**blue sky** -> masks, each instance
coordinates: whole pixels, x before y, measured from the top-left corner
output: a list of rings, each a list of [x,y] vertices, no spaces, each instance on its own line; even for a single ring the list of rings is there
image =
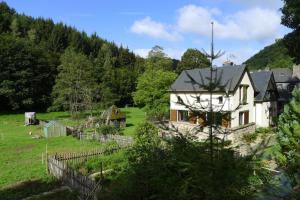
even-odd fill
[[[89,34],[95,32],[101,37],[129,47],[133,51],[142,56],[146,56],[148,51],[155,45],[159,45],[163,47],[166,53],[171,57],[179,59],[180,57],[187,48],[196,48],[209,50],[210,38],[210,22],[214,21],[215,24],[216,48],[227,52],[224,56],[217,61],[217,64],[221,63],[228,58],[239,64],[241,63],[267,45],[273,43],[276,39],[291,31],[280,24],[280,20],[281,14],[279,10],[282,5],[282,0],[163,0],[130,0],[126,1],[108,0],[87,0],[83,1],[75,0],[6,0],[9,6],[13,7],[18,12],[35,17],[51,18],[56,22],[62,22],[75,27],[79,30],[83,30]]]

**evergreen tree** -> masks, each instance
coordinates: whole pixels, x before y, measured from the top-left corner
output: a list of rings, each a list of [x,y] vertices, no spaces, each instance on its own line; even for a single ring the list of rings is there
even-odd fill
[[[284,37],[284,43],[287,48],[289,52],[289,53],[296,63],[300,64],[300,1],[298,0],[284,0],[284,5],[282,9],[281,8],[283,14],[282,19],[282,24],[290,28],[294,31],[288,34]]]
[[[281,148],[281,151],[284,157],[280,161],[288,170],[293,177],[298,181],[298,184],[300,184],[300,88],[298,85],[293,91],[293,96],[291,101],[284,108],[284,112],[280,115],[278,125],[279,132],[278,133],[278,141]]]
[[[41,86],[33,85],[32,91],[39,91],[39,87],[43,89],[40,93],[43,97],[42,100],[38,94],[32,101],[27,100],[23,101],[30,93],[23,90],[24,94],[17,98],[17,92],[12,92],[8,93],[7,90],[1,94],[0,101],[1,105],[11,105],[9,106],[3,106],[4,109],[22,109],[27,106],[38,109],[49,105],[52,100],[50,95],[54,84],[53,78],[56,77],[58,66],[61,64],[59,59],[67,48],[72,48],[77,52],[86,56],[94,64],[93,69],[94,77],[99,86],[96,99],[104,105],[110,105],[116,102],[120,107],[133,102],[131,94],[135,89],[137,76],[141,74],[144,70],[144,60],[140,58],[137,62],[135,55],[127,48],[119,47],[115,44],[102,39],[95,34],[89,37],[85,32],[78,32],[75,28],[67,26],[62,23],[55,24],[51,19],[35,18],[30,17],[16,13],[13,9],[9,8],[5,2],[0,2],[0,34],[5,38],[5,34],[9,34],[13,35],[14,39],[10,40],[10,45],[3,44],[8,40],[3,40],[2,52],[0,50],[0,57],[4,57],[0,64],[4,65],[9,58],[15,58],[8,61],[17,67],[8,70],[1,71],[0,75],[5,74],[3,80],[7,80],[9,76],[13,81],[17,74],[25,76],[24,71],[30,71],[30,65],[34,70],[38,62],[43,62],[41,64],[45,69],[38,71],[35,80],[40,79],[42,80],[49,79],[46,83]],[[18,47],[14,47],[13,42],[17,45],[21,45],[20,52],[14,53]],[[19,84],[30,82],[30,79],[26,80],[20,79]],[[13,87],[7,83],[5,87],[14,88],[16,83],[12,82]],[[22,55],[24,62],[19,62]],[[26,57],[25,52],[31,52]],[[34,57],[40,53],[40,58]],[[22,47],[26,44],[29,47]],[[8,46],[13,49],[7,49]],[[31,75],[26,76],[31,78]]]
[[[15,14],[15,10],[10,8],[9,7],[5,2],[0,2],[0,33],[5,33],[10,31],[10,27],[13,16]]]
[[[35,45],[30,41],[10,35],[1,34],[0,37],[0,91],[1,109],[11,109],[15,110],[22,109],[44,109],[49,106],[51,89],[54,82],[54,78],[56,73],[54,64],[50,57],[45,53],[45,49]]]

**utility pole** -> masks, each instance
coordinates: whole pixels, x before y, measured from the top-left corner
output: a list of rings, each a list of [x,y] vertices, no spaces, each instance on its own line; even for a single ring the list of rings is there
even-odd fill
[[[212,94],[213,90],[212,83],[213,66],[214,52],[213,30],[214,26],[213,28],[214,23],[212,22],[211,21],[212,28],[211,37],[212,35],[211,42],[211,58],[210,75],[209,88],[210,94],[209,111],[210,115],[209,128],[209,132],[210,150],[210,158],[211,164],[213,161],[213,129],[212,131],[213,125],[213,115],[212,98]]]

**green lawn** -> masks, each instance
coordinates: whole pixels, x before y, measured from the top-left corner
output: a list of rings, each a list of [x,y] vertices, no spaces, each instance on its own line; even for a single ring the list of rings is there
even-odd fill
[[[64,137],[58,137],[47,139],[33,139],[32,136],[35,135],[42,134],[42,126],[24,126],[24,113],[21,114],[10,114],[0,115],[0,150],[1,154],[0,159],[0,189],[17,182],[32,179],[47,179],[46,172],[46,168],[45,164],[42,164],[42,154],[45,154],[46,146],[47,144],[48,153],[63,152],[73,152],[84,151],[93,149],[103,147],[100,143],[91,141],[80,141],[70,136]],[[145,120],[145,115],[143,111],[137,108],[125,108],[121,110],[126,111],[127,119],[127,126],[123,131],[125,135],[133,135],[135,127],[141,122]],[[69,115],[64,112],[53,112],[51,113],[38,113],[36,118],[46,120],[59,119],[72,124],[75,121],[69,120]],[[32,135],[28,134],[32,131]]]
[[[137,108],[123,108],[122,111],[126,113],[126,127],[123,131],[124,135],[129,135],[133,136],[135,131],[135,129],[137,126],[139,124],[145,121],[146,120],[146,116],[145,112],[141,109]]]

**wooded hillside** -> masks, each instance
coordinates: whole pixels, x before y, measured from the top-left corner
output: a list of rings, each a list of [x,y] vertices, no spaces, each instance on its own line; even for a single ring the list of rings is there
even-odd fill
[[[131,95],[136,86],[137,76],[143,72],[143,59],[135,56],[129,49],[107,41],[94,34],[89,36],[84,32],[80,32],[74,28],[67,26],[62,23],[55,24],[51,19],[34,18],[21,14],[19,14],[5,3],[1,1],[0,6],[0,105],[0,110],[14,110],[33,109],[46,110],[51,104],[53,99],[51,95],[52,91],[58,72],[58,67],[61,63],[60,57],[66,49],[71,49],[76,52],[84,55],[91,61],[93,68],[93,77],[101,87],[99,87],[97,99],[106,97],[105,101],[111,102],[121,106],[133,103]]]
[[[276,41],[274,44],[267,46],[249,59],[244,63],[249,67],[250,70],[255,70],[269,68],[269,69],[274,68],[291,68],[293,65],[293,60],[289,54],[288,55],[288,50],[285,46],[284,41],[281,39]]]

